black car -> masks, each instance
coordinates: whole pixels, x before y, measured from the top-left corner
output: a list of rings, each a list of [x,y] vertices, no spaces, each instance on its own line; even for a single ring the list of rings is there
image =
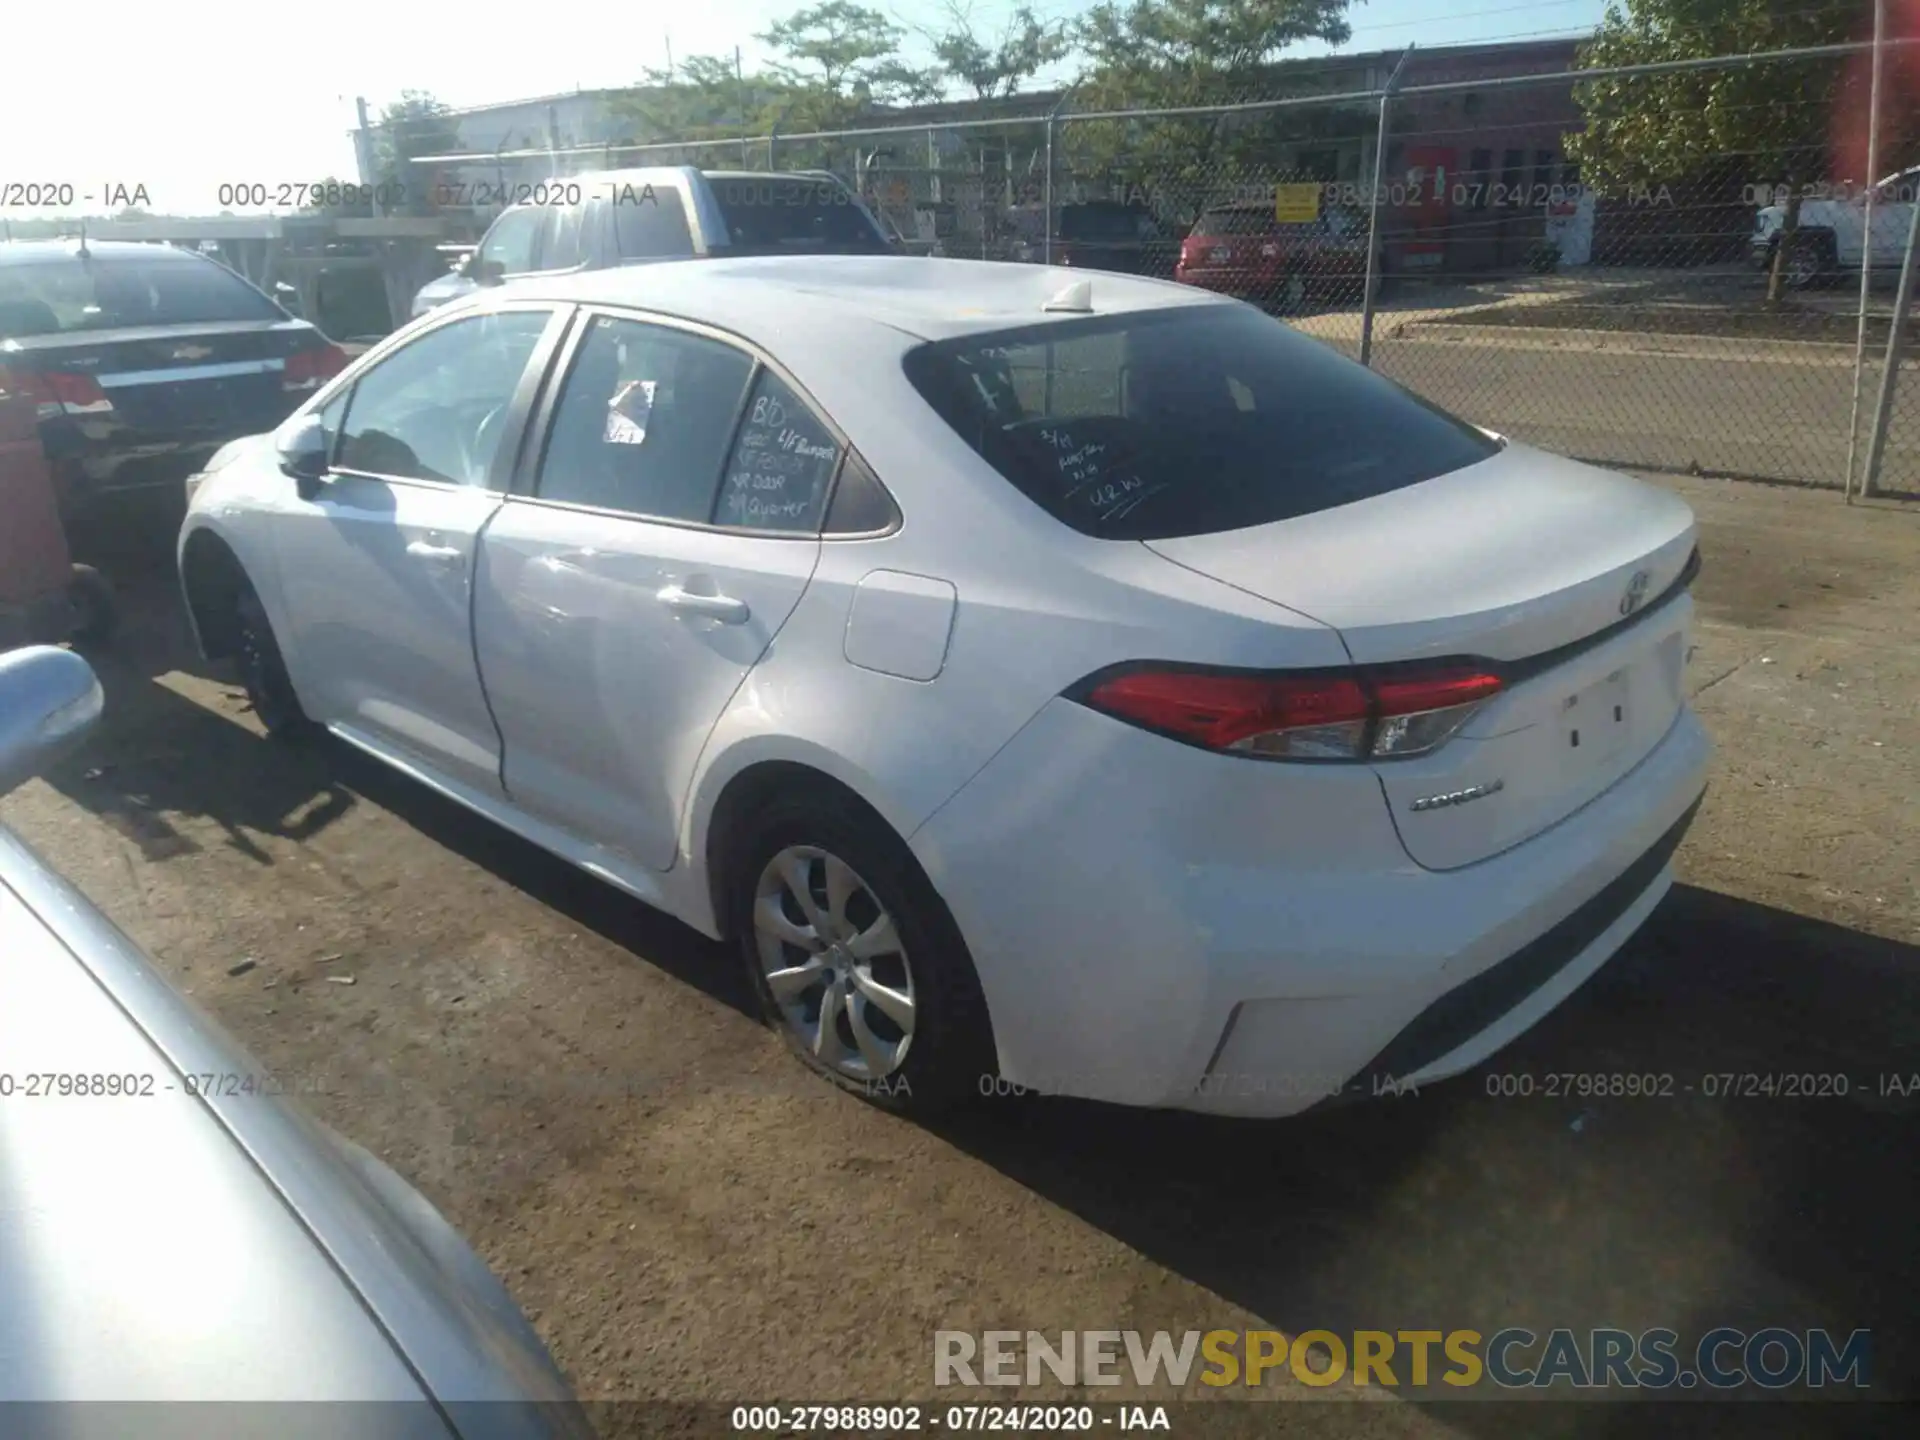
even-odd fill
[[[293,316],[240,276],[208,257],[162,244],[59,240],[0,242],[0,389],[36,400],[39,432],[68,521],[97,513],[103,505],[143,491],[171,490],[230,439],[276,427],[309,393],[344,367],[348,357],[311,324]]]
[[[1057,208],[1051,258],[1053,264],[1139,275],[1152,278],[1172,278],[1179,257],[1180,241],[1146,207],[1120,201],[1100,200],[1063,204]],[[1036,262],[1045,259],[1044,240],[1030,239],[1018,258]]]

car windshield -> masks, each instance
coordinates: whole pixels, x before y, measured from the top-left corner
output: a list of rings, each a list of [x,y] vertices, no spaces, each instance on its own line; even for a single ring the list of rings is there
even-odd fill
[[[75,256],[0,265],[0,335],[18,337],[134,327],[236,321],[274,321],[288,318],[278,306],[219,264],[195,259],[96,252],[86,260]]]
[[[849,191],[829,179],[772,176],[722,177],[712,179],[712,188],[729,232],[728,254],[831,253],[882,253],[890,249],[885,239]]]
[[[935,411],[1007,480],[1056,518],[1084,534],[1111,539],[1162,539],[1258,526],[1360,501],[1474,464],[1497,451],[1498,443],[1390,381],[1249,307],[1206,303],[931,342],[906,356],[907,377]]]

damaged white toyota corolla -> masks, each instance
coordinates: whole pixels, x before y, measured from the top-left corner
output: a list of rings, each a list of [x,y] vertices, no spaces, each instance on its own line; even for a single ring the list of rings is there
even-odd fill
[[[197,478],[180,551],[187,596],[206,653],[234,657],[270,730],[324,729],[743,953],[770,1020],[816,1071],[891,1105],[1023,1088],[1143,1105],[1279,1116],[1338,1092],[1426,1082],[1476,1064],[1550,1011],[1613,953],[1657,904],[1704,785],[1709,746],[1683,692],[1697,555],[1691,510],[1669,492],[1508,442],[1450,417],[1249,307],[1184,286],[1054,269],[891,257],[797,257],[667,264],[527,283],[437,312],[362,357],[275,433],[230,446]]]

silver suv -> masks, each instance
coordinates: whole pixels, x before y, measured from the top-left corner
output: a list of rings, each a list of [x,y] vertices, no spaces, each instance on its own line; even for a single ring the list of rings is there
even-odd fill
[[[772,172],[703,171],[688,165],[594,172],[522,186],[526,201],[509,206],[495,219],[472,254],[453,271],[421,288],[412,305],[414,317],[481,287],[527,277],[661,260],[724,255],[888,253],[899,248],[884,226],[837,176],[825,171]]]

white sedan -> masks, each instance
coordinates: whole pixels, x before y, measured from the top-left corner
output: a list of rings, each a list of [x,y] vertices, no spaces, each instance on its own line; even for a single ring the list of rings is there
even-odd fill
[[[1019,1088],[1146,1105],[1264,1116],[1461,1072],[1516,1037],[1583,983],[1649,915],[1704,788],[1709,746],[1683,695],[1697,554],[1691,510],[1667,491],[1523,447],[1452,418],[1249,307],[1187,286],[1053,269],[889,256],[691,261],[528,283],[439,310],[362,357],[271,436],[234,443],[196,480],[179,550],[186,595],[204,652],[234,658],[269,730],[321,728],[742,953],[770,1021],[815,1071],[897,1108]]]

